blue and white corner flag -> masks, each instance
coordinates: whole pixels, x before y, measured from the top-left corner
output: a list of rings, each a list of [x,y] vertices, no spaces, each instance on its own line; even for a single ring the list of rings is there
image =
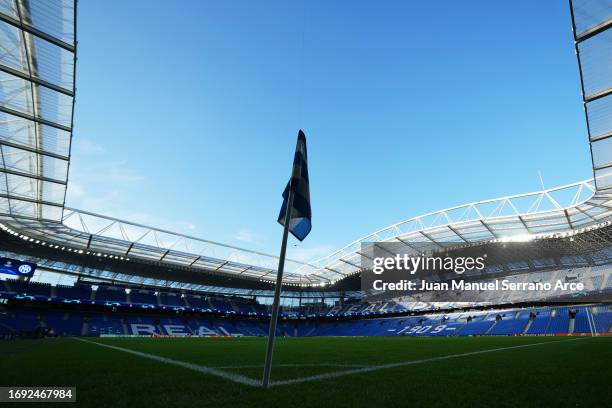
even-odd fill
[[[309,180],[307,162],[307,151],[305,134],[300,129],[298,136],[291,179],[287,185],[282,195],[284,199],[277,222],[284,226],[286,211],[290,188],[294,193],[293,204],[290,216],[290,221],[289,230],[298,240],[303,241],[311,230],[311,212],[309,186]]]

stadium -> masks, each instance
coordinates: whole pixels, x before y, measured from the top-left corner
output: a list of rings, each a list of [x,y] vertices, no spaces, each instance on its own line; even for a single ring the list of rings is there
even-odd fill
[[[279,260],[277,255],[70,207],[66,203],[75,116],[77,62],[77,0],[0,0],[0,184],[0,348],[0,387],[73,387],[76,403],[82,406],[192,406],[199,404],[230,406],[593,406],[609,406],[612,350],[612,44],[612,2],[601,0],[570,0],[569,10],[576,54],[593,178],[556,187],[473,202],[415,216],[380,229],[315,260],[286,258],[270,387],[261,384]],[[461,270],[462,284],[454,285],[455,273],[438,268],[419,278],[417,291],[364,288],[378,250],[392,255],[465,257],[486,254],[484,268]]]

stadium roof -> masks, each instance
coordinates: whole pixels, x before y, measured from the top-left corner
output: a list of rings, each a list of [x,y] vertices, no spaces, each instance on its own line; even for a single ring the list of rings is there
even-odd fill
[[[0,46],[4,52],[0,55],[0,132],[1,164],[0,219],[6,230],[29,240],[72,250],[117,257],[131,257],[205,271],[219,271],[238,276],[272,281],[276,276],[277,256],[262,253],[69,208],[63,208],[68,169],[73,106],[76,10],[74,0],[0,0]],[[284,283],[322,286],[359,272],[361,243],[385,241],[397,242],[417,252],[465,243],[474,243],[495,240],[527,240],[543,236],[572,233],[599,226],[612,217],[612,72],[609,65],[612,60],[612,5],[610,1],[575,0],[570,2],[588,132],[593,164],[594,179],[546,190],[471,203],[415,217],[389,226],[357,240],[328,256],[310,263],[288,260]]]
[[[61,221],[67,183],[73,118],[76,39],[75,20],[76,8],[73,0],[1,0],[0,5],[0,156],[0,212],[17,217],[41,220]]]
[[[588,136],[591,148],[593,169],[597,191],[612,191],[612,29],[612,1],[572,0],[571,5],[572,24],[575,41],[575,47],[578,61]]]

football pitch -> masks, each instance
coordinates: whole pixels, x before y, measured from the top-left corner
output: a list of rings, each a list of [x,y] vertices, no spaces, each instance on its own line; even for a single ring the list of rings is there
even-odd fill
[[[610,403],[610,380],[612,376],[612,338],[546,337],[426,337],[352,338],[315,337],[278,339],[276,343],[271,387],[265,391],[260,386],[266,339],[254,338],[71,338],[5,342],[0,343],[3,353],[0,362],[0,386],[77,386],[77,406],[106,407],[173,407],[177,406],[270,407],[321,407],[474,406],[604,406]]]

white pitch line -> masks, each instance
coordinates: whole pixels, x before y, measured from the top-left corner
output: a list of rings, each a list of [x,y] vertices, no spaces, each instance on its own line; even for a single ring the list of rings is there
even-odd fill
[[[416,360],[393,363],[383,365],[371,366],[350,370],[328,373],[321,374],[293,379],[270,382],[270,386],[289,385],[318,380],[337,378],[338,377],[375,371],[424,363],[452,359],[462,357],[502,351],[542,345],[586,339],[586,337],[580,338],[567,339],[556,341],[550,341],[513,346],[482,350],[457,354],[448,355]]]
[[[292,364],[273,364],[273,368],[287,367],[292,368],[322,367],[334,367],[353,368],[357,368],[370,367],[370,365],[360,364],[352,364],[330,363],[323,363],[301,364]],[[211,368],[220,369],[231,369],[254,368],[262,368],[264,367],[263,363],[258,365],[245,365],[223,366],[216,366]]]
[[[373,366],[363,366],[355,369],[321,374],[293,379],[276,381],[271,382],[269,386],[275,386],[288,385],[312,381],[335,378],[343,376],[363,373],[430,362],[501,351],[530,347],[542,345],[586,339],[586,337],[553,341],[549,341],[497,348],[435,357]],[[128,353],[160,362],[179,366],[188,369],[208,374],[229,380],[238,383],[255,387],[261,387],[261,382],[252,378],[232,373],[221,371],[219,367],[210,367],[181,361],[124,348],[96,342],[79,338],[73,338],[76,340],[87,343]],[[330,366],[327,363],[320,366]],[[298,366],[296,365],[284,365],[287,366]],[[245,365],[239,368],[246,368]],[[278,364],[276,367],[283,366]]]
[[[73,338],[79,341],[128,353],[164,363],[178,366],[192,370],[216,376],[238,383],[256,387],[261,387],[261,381],[244,376],[223,371],[213,368],[191,363],[181,361],[146,353],[120,347],[109,345],[79,338]]]

